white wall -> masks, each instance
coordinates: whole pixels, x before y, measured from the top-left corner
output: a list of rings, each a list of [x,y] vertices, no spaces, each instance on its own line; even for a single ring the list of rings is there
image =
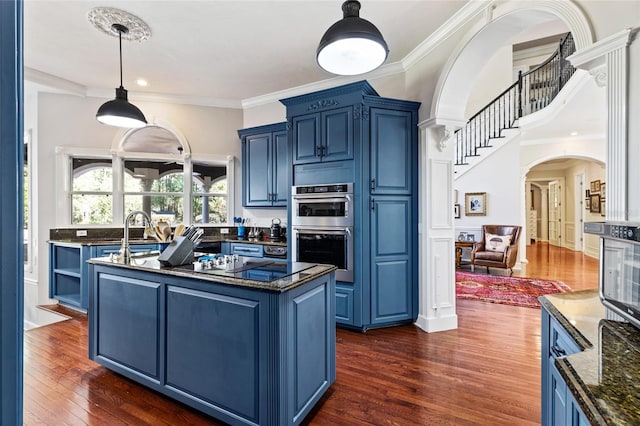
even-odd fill
[[[461,231],[475,233],[477,240],[481,235],[481,226],[485,224],[520,225],[521,221],[520,217],[521,199],[520,177],[519,146],[515,140],[498,150],[489,157],[455,180],[453,188],[458,190],[461,209],[461,218],[455,220],[456,236]],[[486,192],[486,216],[467,216],[465,209],[465,193],[473,193],[476,192]]]
[[[478,73],[473,87],[468,100],[465,112],[465,118],[469,118],[478,112],[507,88],[515,81],[512,76],[512,65],[513,61],[512,46],[509,45],[499,48]]]

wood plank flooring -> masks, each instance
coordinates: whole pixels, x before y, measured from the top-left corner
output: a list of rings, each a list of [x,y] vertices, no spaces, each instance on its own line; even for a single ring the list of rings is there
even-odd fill
[[[540,310],[472,301],[458,300],[459,329],[428,334],[411,325],[374,330],[364,333],[337,329],[337,380],[304,424],[313,425],[534,425],[540,423]],[[215,425],[219,423],[209,417],[139,385],[87,359],[87,321],[85,315],[74,314],[72,319],[25,332],[24,425]],[[597,287],[597,261],[570,250],[559,249],[543,243],[535,243],[527,251],[529,263],[520,275],[561,280],[575,290]]]

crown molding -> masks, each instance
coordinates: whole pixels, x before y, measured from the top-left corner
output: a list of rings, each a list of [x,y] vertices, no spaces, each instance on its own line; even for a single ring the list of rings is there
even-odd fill
[[[245,99],[241,101],[242,107],[244,109],[277,102],[282,99],[298,96],[328,89],[338,86],[359,81],[364,79],[373,80],[405,72],[402,62],[398,62],[390,63],[382,66],[375,70],[368,73],[352,76],[341,76],[315,82],[290,88],[283,90]]]
[[[143,92],[128,91],[130,99],[140,102],[153,102],[190,105],[199,106],[238,109],[243,108],[240,100],[216,98],[166,94]],[[114,97],[114,89],[90,88],[86,92],[86,96],[92,97],[109,99]]]
[[[463,26],[475,18],[481,13],[484,13],[493,2],[491,1],[469,1],[449,19],[408,54],[402,61],[404,69],[407,70],[415,65],[425,57],[445,40],[459,30]]]
[[[28,82],[33,83],[39,86],[43,89],[51,89],[52,92],[70,94],[80,96],[86,96],[87,89],[86,86],[40,71],[29,67],[24,67],[24,80]]]
[[[632,28],[628,28],[621,31],[596,42],[585,48],[577,51],[567,58],[574,67],[587,70],[600,66],[604,63],[606,54],[613,51],[624,48],[630,44],[632,34],[636,31]]]

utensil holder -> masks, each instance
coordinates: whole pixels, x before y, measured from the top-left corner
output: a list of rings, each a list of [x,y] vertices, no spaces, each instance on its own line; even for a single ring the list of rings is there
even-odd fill
[[[190,239],[183,237],[176,237],[162,252],[158,258],[158,260],[162,265],[169,266],[178,266],[191,263],[194,261],[194,257],[193,253],[194,249],[194,244]]]

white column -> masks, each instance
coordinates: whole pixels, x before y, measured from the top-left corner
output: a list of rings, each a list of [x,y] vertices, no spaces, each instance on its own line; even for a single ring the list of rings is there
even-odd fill
[[[419,313],[416,325],[425,331],[431,332],[455,329],[458,325],[456,310],[455,281],[455,251],[453,207],[453,163],[455,155],[455,144],[451,134],[443,124],[434,119],[420,123],[419,173]]]
[[[578,51],[568,58],[574,67],[589,71],[599,86],[606,86],[608,114],[607,119],[607,142],[606,175],[607,191],[606,214],[607,220],[627,220],[627,155],[628,75],[628,47],[631,39],[632,29],[627,29],[601,40],[586,48]]]

